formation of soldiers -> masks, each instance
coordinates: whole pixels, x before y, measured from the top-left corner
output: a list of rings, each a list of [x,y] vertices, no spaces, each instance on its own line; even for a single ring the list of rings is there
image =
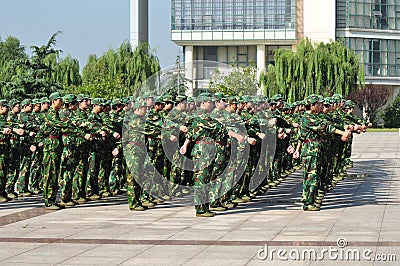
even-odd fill
[[[221,94],[202,93],[196,98],[166,95],[157,97],[147,93],[139,98],[128,97],[123,99],[108,100],[97,98],[92,99],[87,95],[65,95],[55,92],[46,98],[18,101],[14,99],[10,101],[0,100],[1,125],[0,142],[0,202],[6,202],[15,198],[43,193],[45,208],[55,210],[122,193],[127,192],[129,209],[137,211],[142,211],[171,198],[194,193],[196,217],[213,217],[216,211],[225,211],[265,193],[269,188],[277,186],[284,178],[297,169],[304,166],[303,187],[303,209],[309,211],[319,210],[324,196],[346,175],[346,169],[352,167],[351,152],[352,134],[365,132],[367,124],[353,115],[354,104],[338,94],[326,99],[314,94],[302,101],[286,104],[280,94],[271,97],[257,96],[228,97]],[[60,202],[55,202],[59,190]]]

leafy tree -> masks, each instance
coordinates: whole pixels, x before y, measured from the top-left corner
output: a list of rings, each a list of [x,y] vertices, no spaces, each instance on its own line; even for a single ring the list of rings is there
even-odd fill
[[[290,101],[295,101],[300,100],[311,94],[320,94],[326,96],[332,95],[337,93],[346,96],[352,91],[356,89],[364,83],[364,75],[363,68],[354,52],[345,47],[342,42],[333,42],[326,44],[320,43],[313,46],[310,40],[305,39],[296,47],[296,51],[281,49],[276,50],[274,55],[275,61],[275,77],[279,92]],[[269,90],[276,92],[276,89],[271,87],[271,83],[276,81],[267,81],[267,76],[271,79],[272,74],[262,74],[260,80],[269,95],[273,94]]]
[[[373,123],[376,119],[376,116],[378,112],[379,108],[383,107],[386,104],[390,94],[388,88],[380,86],[369,84],[360,90],[355,90],[349,94],[348,98],[354,101],[359,108],[363,110],[363,114],[364,118]]]
[[[384,126],[390,128],[400,128],[400,92],[395,98],[395,99],[392,104],[386,107],[383,114]]]
[[[236,66],[227,74],[217,69],[210,82],[209,87],[213,92],[219,92],[229,96],[244,95],[255,95],[257,92],[258,85],[256,77],[257,70],[253,63],[248,66]]]
[[[28,60],[28,56],[25,51],[25,47],[22,46],[17,38],[10,36],[3,42],[0,38],[0,96],[3,98],[8,98],[12,87],[12,82],[18,75],[23,75],[26,70],[22,64]]]
[[[129,42],[126,41],[121,44],[120,48],[116,50],[110,49],[103,55],[99,57],[94,55],[90,55],[86,64],[82,72],[82,86],[74,90],[75,93],[88,93],[94,97],[103,97],[107,98],[122,97],[135,94],[136,90],[146,83],[147,79],[160,71],[160,65],[158,59],[150,49],[149,44],[142,44],[133,49]]]

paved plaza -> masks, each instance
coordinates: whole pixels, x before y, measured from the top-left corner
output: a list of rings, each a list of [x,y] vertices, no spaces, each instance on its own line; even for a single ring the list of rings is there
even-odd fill
[[[301,207],[301,169],[287,177],[281,184],[250,202],[211,218],[196,218],[194,208],[186,202],[166,202],[144,212],[129,211],[126,195],[109,198],[58,211],[44,210],[41,196],[28,197],[7,203],[0,203],[0,265],[182,265],[284,265],[288,264],[309,265],[336,265],[340,263],[352,265],[398,265],[400,258],[400,137],[398,133],[367,133],[355,136],[353,147],[354,168],[348,170],[348,177],[339,183],[325,198],[320,212],[304,212]],[[353,259],[349,251],[359,252],[361,260]],[[304,254],[311,254],[316,251],[316,259],[302,258]],[[397,262],[379,262],[373,258],[393,260],[396,255]]]

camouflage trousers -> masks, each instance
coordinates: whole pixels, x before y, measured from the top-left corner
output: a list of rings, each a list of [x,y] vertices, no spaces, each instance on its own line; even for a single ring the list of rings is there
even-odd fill
[[[40,190],[43,186],[42,173],[42,169],[43,151],[43,147],[37,147],[37,145],[36,144],[37,149],[36,150],[32,155],[31,167],[30,174],[29,178],[30,188],[32,191],[36,190]]]
[[[17,179],[19,175],[20,157],[20,153],[19,144],[16,142],[11,141],[11,147],[9,153],[9,159],[7,179],[6,188],[7,193],[14,193],[15,191],[15,186]]]
[[[77,154],[76,145],[71,143],[64,146],[61,157],[60,170],[60,180],[59,184],[61,201],[66,202],[70,202],[72,199],[72,188],[73,178],[76,167]]]
[[[91,150],[89,153],[88,160],[88,170],[86,184],[86,196],[89,197],[95,195],[99,195],[99,188],[98,177],[100,162],[100,154],[99,152],[95,150]]]
[[[110,191],[113,192],[117,191],[122,188],[123,168],[123,155],[122,148],[119,148],[119,152],[117,156],[112,158],[111,166],[111,170],[109,179],[109,183]]]
[[[58,184],[60,164],[60,159],[62,150],[59,147],[58,139],[46,139],[43,150],[44,148],[43,163],[42,161],[43,167],[43,194],[45,206],[49,206],[56,203],[56,198],[58,190]]]
[[[221,203],[230,199],[230,194],[226,195],[230,192],[232,185],[233,174],[234,174],[233,166],[231,163],[229,170],[227,167],[230,161],[230,152],[231,145],[226,143],[216,143],[216,150],[217,152],[211,177],[211,180],[214,184],[210,192],[210,206],[214,207],[220,205]]]
[[[7,174],[8,162],[9,146],[6,142],[0,142],[0,197],[6,197],[7,195],[5,188],[6,184]]]
[[[250,147],[250,151],[248,160],[245,171],[243,175],[243,178],[242,183],[240,188],[239,197],[242,197],[246,195],[249,196],[250,191],[249,189],[251,178],[252,178],[257,164],[259,159],[260,153],[260,148],[258,144],[255,145],[251,146]]]
[[[144,151],[144,144],[143,146],[131,144],[127,144],[124,149],[124,153],[126,154],[127,174],[127,184],[128,204],[130,208],[135,208],[133,207],[141,206],[141,199],[140,201],[141,193],[141,188],[137,182],[143,182],[142,178],[144,177],[144,173],[146,170],[146,155]]]
[[[21,158],[20,163],[19,173],[17,181],[17,189],[18,193],[21,193],[28,192],[29,179],[30,173],[31,161],[32,157],[32,153],[29,148],[30,148],[30,145],[26,144],[21,144],[20,149],[20,154]]]
[[[109,146],[105,145],[104,146],[99,155],[100,159],[99,168],[100,166],[99,174],[98,178],[99,190],[100,195],[111,192],[110,191],[109,184],[109,179],[111,170],[112,156],[112,151],[111,151]]]
[[[302,201],[304,205],[305,206],[314,204],[314,202],[316,194],[318,187],[318,176],[317,169],[318,157],[316,156],[304,156],[302,159],[304,165],[303,184],[303,188]]]
[[[154,138],[149,138],[147,144],[147,152],[148,150],[147,158],[150,162],[149,167],[145,171],[146,178],[143,184],[142,200],[145,200],[151,198],[151,196],[160,195],[166,195],[168,188],[163,186],[166,184],[163,176],[164,170],[164,154],[161,140]]]
[[[87,178],[89,166],[89,146],[88,142],[84,141],[78,141],[76,152],[76,168],[74,172],[72,184],[72,199],[86,198],[86,192]]]
[[[213,153],[214,145],[208,144],[196,143],[193,148],[192,153],[193,160],[195,161],[195,170],[193,175],[194,183],[194,201],[196,213],[203,213],[209,211],[210,189],[209,185],[213,169],[213,164],[214,160],[211,156]]]

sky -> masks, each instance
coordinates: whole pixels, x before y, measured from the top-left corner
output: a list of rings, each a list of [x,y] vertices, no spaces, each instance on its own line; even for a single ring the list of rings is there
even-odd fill
[[[55,48],[64,51],[60,56],[64,57],[68,54],[80,61],[81,70],[86,63],[89,54],[103,55],[109,48],[117,49],[124,40],[129,40],[129,31],[130,17],[129,0],[0,0],[0,40],[5,40],[7,36],[16,36],[26,48],[27,52],[30,53],[30,46],[34,45],[39,46],[46,44],[52,34],[58,31],[63,33],[57,37],[57,44]],[[170,24],[171,0],[149,0],[149,41],[151,48],[155,49],[157,55],[163,68],[173,65],[179,52],[179,47],[171,41]]]

